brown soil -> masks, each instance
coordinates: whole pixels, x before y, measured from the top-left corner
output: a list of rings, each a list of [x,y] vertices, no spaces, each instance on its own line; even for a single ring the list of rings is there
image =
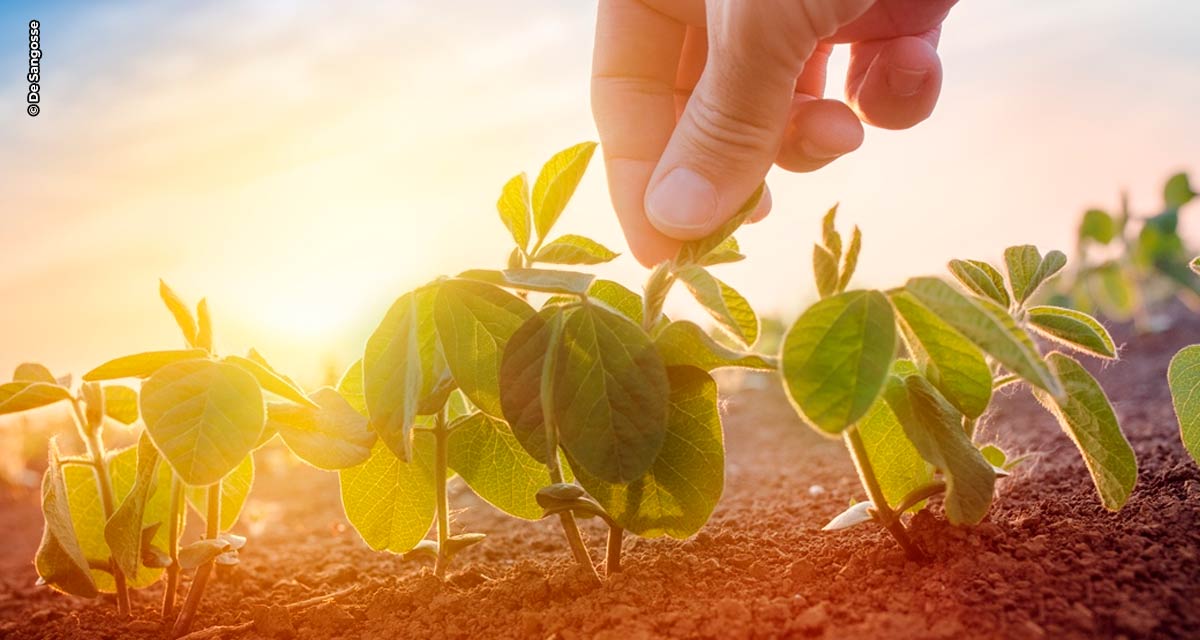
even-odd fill
[[[888,537],[872,526],[825,534],[819,528],[860,492],[843,446],[799,424],[778,389],[744,389],[725,399],[728,464],[726,494],[708,526],[694,540],[631,540],[626,541],[625,572],[593,586],[574,567],[556,522],[523,522],[503,517],[459,486],[452,490],[456,531],[486,531],[489,540],[460,556],[446,584],[435,579],[427,565],[368,550],[341,516],[336,476],[261,458],[259,480],[240,528],[251,536],[240,570],[212,583],[195,628],[251,622],[247,629],[224,637],[321,638],[636,638],[903,637],[1200,637],[1200,469],[1183,453],[1164,380],[1169,357],[1181,346],[1200,341],[1200,322],[1192,320],[1161,335],[1126,337],[1125,359],[1098,371],[1141,463],[1138,486],[1122,513],[1102,509],[1073,445],[1024,390],[1006,394],[988,420],[983,435],[1010,450],[1035,454],[1001,485],[999,499],[983,525],[954,529],[945,523],[936,505],[913,520],[914,535],[933,560],[910,563]],[[157,638],[160,586],[135,594],[136,621],[118,620],[111,599],[85,602],[36,587],[31,561],[41,530],[36,494],[19,492],[0,499],[0,638]],[[298,611],[263,606],[293,602],[356,585],[360,588],[336,601]],[[596,523],[584,523],[596,560],[602,557],[603,531]]]

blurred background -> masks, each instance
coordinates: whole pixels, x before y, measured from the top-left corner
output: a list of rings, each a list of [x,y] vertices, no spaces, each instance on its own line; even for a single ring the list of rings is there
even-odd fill
[[[279,367],[312,386],[356,359],[367,336],[395,296],[440,274],[503,265],[510,243],[493,207],[501,185],[519,170],[532,173],[557,149],[596,136],[589,111],[588,83],[595,3],[546,0],[415,2],[174,2],[3,3],[0,12],[0,373],[27,359],[77,374],[116,354],[181,346],[177,330],[157,298],[159,276],[192,301],[206,295],[214,312],[219,349],[240,353],[254,345]],[[927,123],[906,132],[871,130],[861,150],[812,175],[771,174],[775,213],[738,235],[749,260],[719,270],[764,313],[790,317],[814,299],[809,252],[825,209],[840,201],[842,225],[859,224],[866,235],[857,284],[892,287],[912,274],[940,273],[949,257],[997,258],[1010,243],[1071,250],[1078,216],[1089,207],[1115,209],[1125,188],[1134,210],[1156,213],[1162,202],[1162,181],[1173,172],[1200,169],[1200,38],[1200,4],[1183,0],[1134,3],[1113,0],[962,0],[947,22],[941,44],[946,77],[938,110]],[[560,224],[560,231],[589,234],[613,248],[624,247],[597,161]],[[36,119],[25,114],[28,20],[42,22],[42,112]],[[603,271],[637,289],[645,272],[627,255]],[[836,52],[827,93],[840,97],[847,54]],[[671,315],[704,318],[681,295],[667,305]],[[1200,223],[1184,218],[1185,236]]]

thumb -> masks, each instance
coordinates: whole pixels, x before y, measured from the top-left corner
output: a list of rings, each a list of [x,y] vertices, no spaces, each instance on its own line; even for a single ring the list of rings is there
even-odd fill
[[[805,5],[839,6],[838,2],[779,0],[716,0],[708,3],[708,59],[696,87],[649,182],[644,203],[648,219],[663,234],[683,241],[707,236],[735,213],[762,181],[778,155],[785,132],[797,77],[820,39],[832,35],[842,21],[839,10],[815,12]]]

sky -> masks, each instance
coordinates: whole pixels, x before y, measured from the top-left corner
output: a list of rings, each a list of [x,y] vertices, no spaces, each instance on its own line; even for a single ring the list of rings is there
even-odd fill
[[[277,366],[311,385],[357,358],[370,332],[396,296],[439,275],[503,265],[510,242],[494,211],[499,188],[515,173],[535,171],[552,152],[596,135],[589,109],[588,86],[595,2],[548,0],[408,2],[171,2],[3,3],[0,8],[0,154],[0,372],[31,359],[76,374],[118,354],[180,346],[180,337],[156,296],[160,276],[191,301],[206,295],[214,315],[218,348],[234,354],[255,346]],[[774,214],[738,235],[748,259],[718,272],[764,313],[793,316],[814,299],[810,255],[822,212],[838,201],[843,225],[859,224],[865,235],[857,286],[894,286],[912,275],[940,273],[950,257],[996,259],[1007,245],[1028,243],[1070,251],[1077,217],[1089,207],[1112,208],[1126,189],[1135,210],[1155,212],[1166,176],[1182,169],[1200,175],[1200,37],[1200,4],[1186,0],[1131,2],[1116,0],[961,0],[946,23],[940,47],[946,76],[938,109],[930,120],[906,132],[869,129],[862,149],[813,174],[771,173]],[[560,222],[560,231],[590,235],[619,251],[625,248],[596,161]],[[28,20],[42,22],[42,114],[25,114]],[[646,272],[627,254],[600,271],[637,289]],[[847,53],[834,53],[827,93],[840,97]],[[667,304],[673,316],[703,317],[681,294]],[[1184,216],[1186,234],[1200,224]]]

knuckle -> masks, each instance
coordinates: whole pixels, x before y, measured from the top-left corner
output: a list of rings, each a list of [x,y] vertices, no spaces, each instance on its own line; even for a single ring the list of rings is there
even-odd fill
[[[713,100],[707,92],[695,94],[687,106],[697,134],[691,142],[698,147],[697,151],[711,157],[756,156],[772,150],[775,127],[755,115],[754,109],[744,108],[732,99]]]

